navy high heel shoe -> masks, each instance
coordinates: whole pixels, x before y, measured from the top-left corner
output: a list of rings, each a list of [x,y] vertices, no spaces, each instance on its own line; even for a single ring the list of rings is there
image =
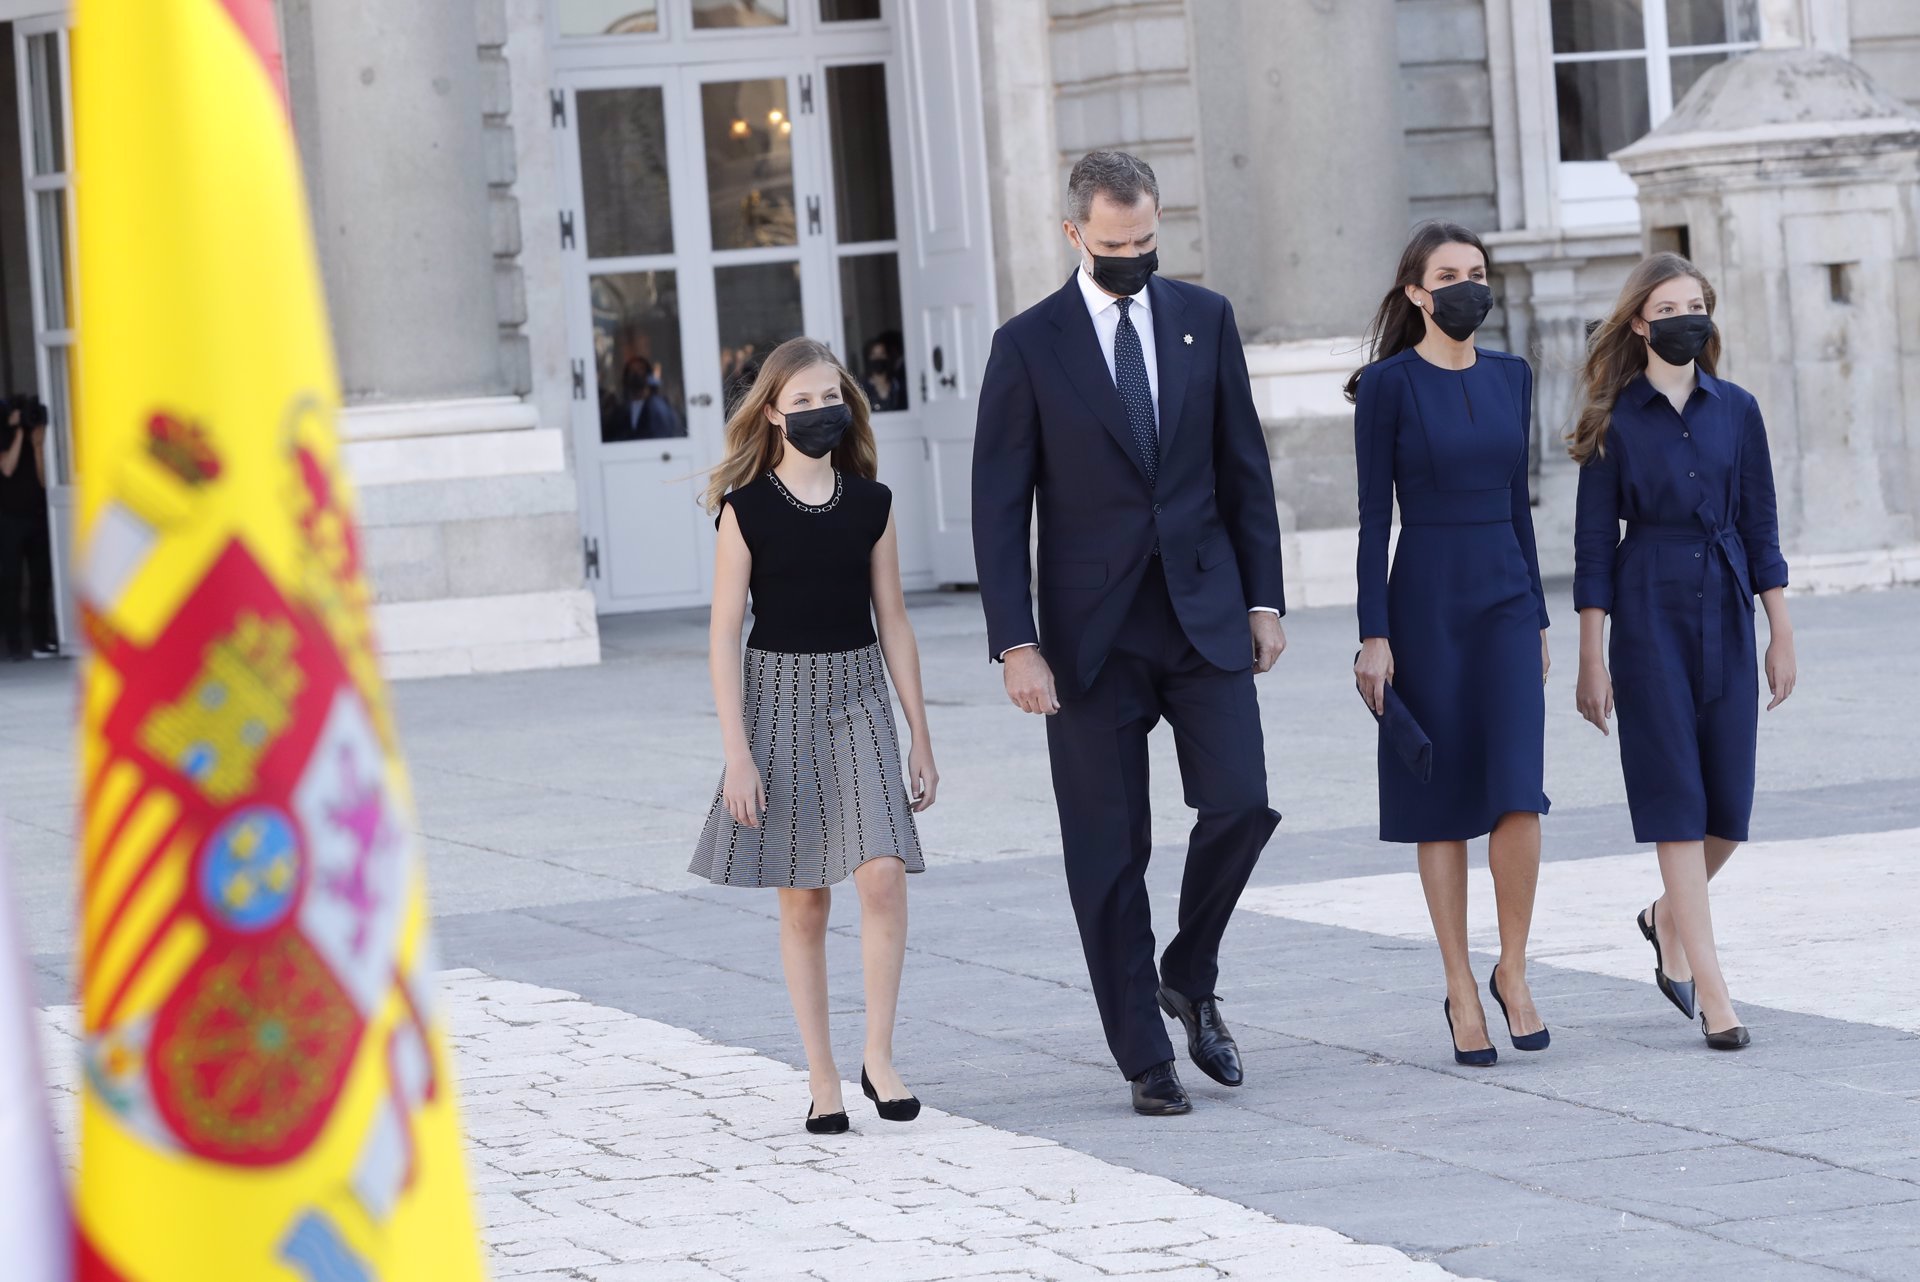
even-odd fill
[[[1501,1009],[1508,1026],[1510,1038],[1515,1049],[1523,1051],[1540,1051],[1548,1048],[1550,1041],[1550,1031],[1544,1027],[1535,1033],[1520,1035],[1513,1034],[1510,1014],[1497,986],[1497,964],[1489,976],[1489,990]]]
[[[1751,1042],[1749,1031],[1744,1026],[1736,1025],[1721,1031],[1709,1031],[1706,1018],[1703,1013],[1700,1018],[1700,1024],[1708,1046],[1713,1050],[1734,1051],[1746,1048]]]
[[[1664,972],[1662,954],[1653,923],[1653,905],[1636,916],[1636,922],[1642,934],[1653,947],[1656,957],[1655,975],[1657,988],[1690,1020],[1697,1016],[1697,1007],[1694,981],[1672,981]]]
[[[1453,1036],[1453,1023],[1450,1010],[1450,998],[1443,1000],[1443,1012],[1445,1013],[1454,1050],[1454,1057],[1457,1064],[1464,1066],[1478,1067],[1493,1066],[1497,1061],[1497,1050],[1491,1046],[1484,1049],[1462,1050]]]

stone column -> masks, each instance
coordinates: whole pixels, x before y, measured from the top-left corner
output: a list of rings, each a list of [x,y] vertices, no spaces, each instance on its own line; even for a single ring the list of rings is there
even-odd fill
[[[1194,76],[1199,101],[1208,282],[1232,298],[1242,332],[1250,339],[1281,341],[1360,333],[1390,281],[1409,228],[1395,0],[1208,0],[1188,5],[1195,49]]]
[[[315,223],[345,393],[350,401],[423,401],[505,392],[497,317],[475,5],[454,0],[285,0],[283,8],[295,118],[312,193]]]
[[[1711,69],[1662,126],[1614,156],[1639,186],[1643,228],[1651,244],[1686,237],[1691,256],[1715,284],[1725,351],[1721,371],[1756,395],[1767,420],[1785,542],[1795,574],[1799,586],[1854,586],[1895,581],[1920,572],[1920,378],[1920,243],[1912,212],[1920,206],[1920,115],[1878,86],[1851,61],[1812,48],[1765,48]]]

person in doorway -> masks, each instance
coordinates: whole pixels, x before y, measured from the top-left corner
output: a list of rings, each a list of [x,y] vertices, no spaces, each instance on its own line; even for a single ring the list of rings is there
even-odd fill
[[[9,397],[4,404],[5,421],[0,426],[0,640],[10,661],[25,661],[31,657],[24,595],[27,536],[32,505],[28,490],[32,483],[33,463],[30,435],[24,422],[25,397]]]
[[[655,365],[645,357],[636,355],[627,360],[622,371],[620,400],[603,411],[603,441],[651,440],[679,438],[686,435],[678,415],[663,393],[661,380]]]
[[[1524,359],[1477,346],[1475,334],[1493,306],[1485,247],[1472,230],[1437,220],[1416,227],[1372,324],[1369,361],[1348,380],[1347,397],[1354,402],[1359,524],[1357,571],[1360,651],[1353,669],[1364,700],[1384,715],[1388,684],[1432,740],[1431,777],[1422,781],[1405,766],[1381,733],[1377,756],[1381,840],[1417,844],[1417,861],[1446,976],[1445,1012],[1456,1063],[1483,1067],[1497,1062],[1468,953],[1467,841],[1487,834],[1502,949],[1487,986],[1504,1013],[1515,1049],[1544,1051],[1551,1038],[1531,999],[1526,956],[1540,862],[1543,792],[1544,684],[1548,667],[1547,614],[1538,565],[1527,483],[1533,375]],[[1388,547],[1396,490],[1404,533],[1388,573]]]
[[[1280,818],[1270,807],[1255,675],[1269,670],[1285,646],[1280,535],[1267,450],[1231,305],[1217,293],[1156,275],[1160,201],[1153,169],[1132,154],[1100,150],[1081,158],[1069,176],[1064,234],[1080,260],[1061,290],[998,329],[981,386],[972,476],[974,545],[991,658],[1003,663],[1007,697],[1024,712],[1044,715],[1071,900],[1108,1046],[1142,1115],[1190,1112],[1161,1012],[1180,1021],[1195,1065],[1220,1084],[1238,1086],[1245,1075],[1237,1044],[1221,1018],[1217,993],[1220,942],[1239,897]],[[1177,931],[1156,964],[1145,876],[1151,849],[1147,736],[1163,717],[1172,725],[1187,802],[1199,812],[1188,845]],[[1029,539],[1036,500],[1039,512],[1037,629]]]
[[[874,412],[892,412],[908,409],[906,388],[886,334],[875,338],[866,344],[861,381],[862,387]]]
[[[1709,1047],[1733,1051],[1749,1045],[1718,962],[1707,886],[1748,835],[1755,776],[1759,684],[1753,602],[1757,593],[1770,625],[1764,666],[1771,711],[1791,695],[1798,675],[1786,594],[1788,567],[1779,547],[1776,499],[1765,426],[1752,394],[1715,375],[1721,352],[1712,286],[1696,267],[1675,253],[1645,258],[1631,273],[1612,312],[1593,335],[1581,378],[1582,409],[1568,441],[1580,469],[1576,509],[1574,597],[1581,616],[1577,710],[1604,733],[1617,705],[1622,765],[1635,840],[1655,844],[1665,892],[1635,920],[1654,950],[1656,986],[1688,1019],[1698,1018]]]
[[[60,654],[54,604],[53,566],[46,451],[50,417],[46,404],[33,397],[27,405],[23,423],[28,435],[27,448],[31,454],[30,486],[24,486],[30,507],[25,534],[28,630],[35,657],[54,657]],[[29,473],[24,465],[18,470]]]
[[[833,886],[851,875],[861,903],[867,1010],[862,1089],[885,1120],[908,1121],[920,1110],[893,1065],[893,1031],[907,935],[906,874],[925,870],[914,817],[934,804],[937,785],[915,638],[905,609],[891,492],[876,480],[877,450],[860,386],[824,343],[797,337],[773,349],[727,423],[725,455],[704,496],[720,527],[710,628],[710,670],[727,764],[689,870],[718,884],[779,888],[781,957],[810,1071],[811,1104],[804,1126],[813,1134],[848,1130],[829,1029],[825,941]],[[904,772],[886,678],[890,672],[912,734]],[[755,618],[742,669],[740,634],[749,595]]]

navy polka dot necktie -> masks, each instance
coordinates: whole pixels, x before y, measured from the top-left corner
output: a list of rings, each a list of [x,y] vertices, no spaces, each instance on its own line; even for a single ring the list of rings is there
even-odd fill
[[[1115,380],[1150,486],[1157,484],[1158,452],[1158,435],[1151,388],[1146,369],[1139,335],[1130,318],[1131,297],[1118,298],[1119,318],[1114,345]]]

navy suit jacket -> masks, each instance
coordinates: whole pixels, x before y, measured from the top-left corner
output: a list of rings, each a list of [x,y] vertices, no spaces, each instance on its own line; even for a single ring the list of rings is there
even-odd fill
[[[972,479],[974,546],[991,656],[1038,641],[1064,698],[1082,693],[1100,673],[1157,542],[1172,603],[1189,641],[1208,662],[1227,671],[1243,671],[1253,662],[1248,610],[1258,605],[1284,611],[1280,534],[1267,450],[1231,305],[1224,297],[1195,285],[1154,276],[1149,285],[1159,384],[1160,456],[1157,485],[1150,485],[1077,280],[1001,326],[994,338],[980,396]],[[1038,629],[1034,617],[1030,527],[1038,498]]]

